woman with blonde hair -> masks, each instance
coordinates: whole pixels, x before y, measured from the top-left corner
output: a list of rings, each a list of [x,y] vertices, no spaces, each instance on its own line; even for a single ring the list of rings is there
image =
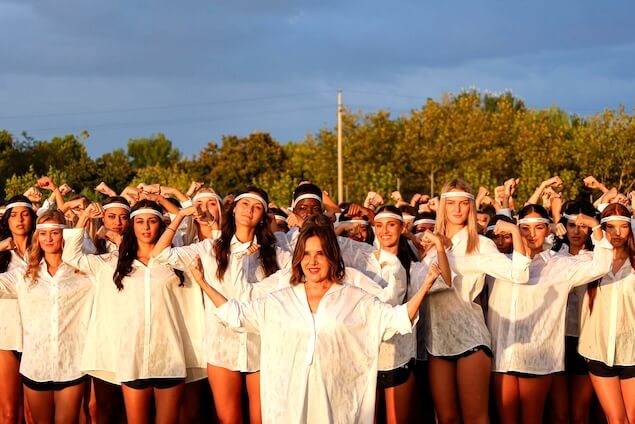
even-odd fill
[[[77,423],[79,415],[86,377],[79,367],[92,306],[93,288],[89,278],[62,262],[64,217],[60,211],[46,211],[37,220],[37,225],[30,247],[26,271],[16,270],[0,275],[0,298],[18,298],[23,326],[23,353],[20,369],[26,397],[34,422]]]
[[[452,246],[448,254],[450,265],[456,276],[452,283],[454,289],[435,292],[429,296],[425,328],[426,347],[430,356],[429,362],[431,389],[439,423],[488,423],[488,403],[491,361],[492,355],[490,338],[481,307],[474,301],[483,289],[486,274],[498,278],[504,278],[522,283],[527,281],[529,260],[524,254],[524,249],[518,229],[513,229],[514,251],[511,259],[499,252],[492,241],[478,234],[475,199],[470,186],[461,179],[453,179],[444,185],[437,212],[435,232],[451,240]]]

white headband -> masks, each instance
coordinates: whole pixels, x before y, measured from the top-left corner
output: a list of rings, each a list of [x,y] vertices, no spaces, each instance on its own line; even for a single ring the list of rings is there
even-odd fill
[[[208,192],[200,192],[202,193],[197,193],[192,199],[193,202],[195,202],[202,199],[209,198],[214,198],[222,202],[222,198],[216,193]]]
[[[444,198],[465,197],[469,199],[474,200],[474,195],[470,193],[462,191],[452,191],[448,192],[442,193],[440,197]]]
[[[264,198],[257,194],[251,193],[243,193],[235,198],[233,202],[237,202],[240,200],[244,198],[249,198],[260,201],[263,205],[266,213],[268,209],[268,206]]]
[[[274,218],[278,220],[280,220],[286,222],[287,222],[287,218],[281,215],[275,214],[274,213]]]
[[[26,207],[32,210],[34,209],[32,204],[31,203],[23,202],[17,201],[19,202],[14,202],[7,205],[6,204],[6,209],[10,209],[16,207]]]
[[[113,202],[115,203],[109,203],[105,205],[103,205],[102,209],[105,210],[111,209],[114,208],[119,208],[127,210],[129,213],[131,209],[128,205],[121,203],[117,203]]]
[[[368,221],[361,219],[350,219],[352,220],[345,221],[341,221],[341,223],[344,223],[349,222],[353,224],[368,225]]]
[[[413,220],[414,218],[414,216],[410,214],[406,213],[403,214],[403,219],[406,220]]]
[[[488,225],[490,226],[486,227],[486,233],[491,231],[495,231],[494,230],[496,226],[497,225]]]
[[[131,213],[130,216],[131,219],[138,215],[143,214],[152,214],[162,219],[164,215],[160,212],[154,209],[150,208],[142,208],[137,210],[136,210]]]
[[[436,220],[434,219],[423,218],[421,219],[415,220],[413,223],[414,226],[417,226],[421,224],[431,224],[435,225],[436,224]]]
[[[376,221],[380,219],[395,219],[401,221],[399,222],[403,222],[403,217],[397,214],[391,212],[383,211],[376,215],[374,219]]]
[[[550,222],[548,219],[544,218],[539,218],[531,217],[529,218],[523,218],[518,221],[518,224],[522,224],[539,223],[549,224]]]
[[[62,224],[52,223],[42,223],[36,225],[36,230],[56,229],[65,229],[67,225]]]
[[[312,199],[317,200],[322,206],[322,198],[319,196],[315,194],[310,193],[306,193],[306,194],[299,195],[295,200],[294,198],[293,207],[302,200],[308,199]]]
[[[575,221],[578,216],[578,214],[568,215],[570,214],[564,213],[563,216],[565,218],[568,220],[572,220]]]
[[[601,224],[612,221],[618,221],[631,222],[631,218],[624,216],[614,215],[610,215],[612,216],[607,216],[601,219]]]

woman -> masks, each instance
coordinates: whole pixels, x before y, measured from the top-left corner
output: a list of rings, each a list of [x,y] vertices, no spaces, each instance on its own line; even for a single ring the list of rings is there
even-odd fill
[[[516,229],[514,240],[514,253],[511,260],[499,252],[492,241],[478,234],[474,196],[468,184],[459,179],[453,179],[443,187],[437,212],[435,232],[451,240],[452,246],[448,255],[451,266],[456,275],[452,282],[453,290],[444,290],[431,294],[428,303],[427,315],[424,321],[426,345],[429,355],[429,375],[434,403],[439,423],[472,422],[488,422],[488,401],[491,360],[490,335],[485,323],[482,310],[475,300],[483,289],[485,274],[520,281],[527,280],[529,259],[523,255],[524,249],[520,236]]]
[[[587,290],[587,286],[579,286],[569,293],[566,312],[565,341],[565,368],[564,373],[554,375],[549,395],[549,409],[551,413],[550,419],[555,423],[588,424],[590,417],[590,409],[593,396],[593,388],[588,373],[588,368],[585,360],[578,352],[578,344],[580,329],[580,319],[583,297]],[[593,248],[589,227],[577,225],[575,221],[579,213],[589,216],[595,216],[596,212],[592,205],[585,201],[570,202],[565,210],[560,222],[565,228],[566,233],[554,243],[553,250],[562,254],[571,256],[582,255],[590,255]]]
[[[196,216],[188,220],[186,225],[184,234],[182,236],[182,243],[174,245],[187,245],[207,239],[217,239],[220,235],[222,212],[222,198],[213,190],[209,188],[202,188],[192,197],[191,201],[197,212]]]
[[[292,262],[292,272],[287,287],[251,302],[243,303],[227,299],[205,281],[200,263],[196,268],[195,277],[212,302],[219,308],[216,313],[228,326],[238,331],[254,332],[261,335],[262,394],[263,422],[308,422],[373,423],[379,343],[397,333],[406,334],[412,331],[412,322],[427,291],[438,275],[436,267],[431,270],[420,290],[406,305],[392,307],[357,287],[347,284],[345,270],[334,231],[330,225],[315,224],[309,217],[300,232]]]
[[[186,216],[195,213],[192,207],[180,211],[152,251],[157,263],[168,264],[178,269],[187,269],[195,256],[200,256],[205,262],[206,278],[227,296],[240,298],[244,295],[235,284],[237,268],[244,268],[248,283],[254,283],[272,274],[291,259],[288,253],[276,247],[275,238],[270,231],[267,212],[268,197],[265,191],[255,187],[249,187],[235,197],[232,207],[224,215],[220,239],[216,240],[208,239],[186,246],[165,250],[170,244],[175,231]],[[245,383],[249,400],[250,421],[254,423],[260,422],[260,411],[259,338],[252,334],[238,334],[225,327],[214,315],[215,306],[206,298],[205,321],[205,351],[209,384],[211,388],[218,417],[222,423],[242,423],[242,388]],[[247,254],[259,247],[257,254]]]
[[[529,282],[520,284],[512,279],[498,278],[491,287],[487,319],[492,338],[494,353],[494,394],[501,422],[542,423],[544,406],[554,374],[564,370],[564,341],[566,304],[569,292],[574,288],[589,283],[608,272],[612,256],[612,251],[597,222],[594,218],[579,214],[574,222],[578,225],[593,228],[593,238],[596,245],[592,255],[565,256],[544,248],[545,239],[549,232],[549,215],[543,207],[538,205],[526,205],[519,213],[519,227],[532,259],[529,270]]]
[[[17,299],[0,299],[0,305],[2,312],[2,318],[0,322],[0,422],[4,424],[13,424],[21,421],[22,386],[19,373],[20,355],[22,348],[22,329],[18,303]],[[27,247],[31,244],[36,218],[31,201],[24,196],[18,195],[9,199],[6,205],[5,212],[0,223],[0,245],[0,273],[26,268]]]
[[[597,288],[590,288],[584,297],[583,306],[582,324],[578,349],[581,355],[587,359],[591,382],[610,424],[616,423],[635,422],[635,242],[631,225],[632,219],[627,208],[620,204],[611,204],[602,212],[600,222],[613,249],[614,255],[609,273],[602,278]]]
[[[157,203],[145,199],[137,202],[130,215],[131,223],[124,233],[118,252],[101,255],[87,255],[82,252],[81,245],[83,229],[88,219],[99,217],[104,213],[100,204],[91,204],[80,217],[77,229],[70,230],[63,256],[64,261],[90,276],[96,283],[95,306],[91,319],[82,364],[82,368],[90,374],[122,385],[128,423],[150,423],[151,403],[153,396],[156,412],[156,422],[175,423],[178,419],[180,402],[188,366],[182,332],[183,315],[174,292],[182,288],[183,278],[169,267],[157,264],[151,259],[150,252],[165,229],[162,211]]]
[[[27,400],[33,420],[37,423],[77,423],[86,379],[79,366],[91,310],[93,287],[89,279],[62,262],[63,229],[66,217],[59,211],[47,211],[38,218],[36,228],[29,251],[26,271],[17,269],[0,275],[0,298],[18,298],[23,324],[23,335],[24,347],[20,370]]]

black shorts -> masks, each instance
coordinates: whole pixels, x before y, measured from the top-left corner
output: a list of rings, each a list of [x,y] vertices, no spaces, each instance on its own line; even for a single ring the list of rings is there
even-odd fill
[[[22,354],[23,353],[16,350],[12,350],[12,352],[18,361],[21,361]]]
[[[621,380],[629,379],[635,377],[635,366],[609,366],[599,361],[587,360],[588,368],[589,372],[595,376],[602,377],[617,377]]]
[[[60,391],[66,388],[82,384],[88,380],[88,376],[83,376],[78,379],[66,382],[56,382],[52,381],[42,382],[37,382],[32,380],[28,378],[21,374],[22,383],[28,388],[35,391]]]
[[[551,375],[553,374],[534,374],[521,372],[509,371],[502,374],[510,375],[519,378],[533,378],[546,377]]]
[[[153,378],[149,379],[140,379],[121,383],[130,388],[138,390],[142,390],[146,389],[150,387],[157,389],[168,389],[179,385],[180,384],[184,383],[184,378]]]
[[[483,351],[488,357],[493,358],[493,354],[490,348],[484,345],[479,345],[464,352],[456,355],[446,356],[435,356],[435,358],[453,362],[457,362],[460,359],[471,355],[479,351]]]
[[[413,357],[407,364],[392,370],[386,371],[378,371],[377,380],[377,388],[384,389],[394,387],[405,383],[410,377],[414,369],[415,361]]]
[[[566,336],[565,339],[565,375],[588,375],[588,366],[586,360],[578,352],[578,337]]]

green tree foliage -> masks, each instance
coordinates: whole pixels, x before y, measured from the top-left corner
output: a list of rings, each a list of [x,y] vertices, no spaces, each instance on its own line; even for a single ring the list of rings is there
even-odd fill
[[[130,158],[131,165],[136,169],[151,166],[168,166],[179,161],[181,155],[178,149],[172,147],[172,142],[162,133],[157,134],[147,138],[129,139],[127,147],[127,153]]]
[[[116,149],[111,152],[106,153],[96,159],[95,163],[99,171],[99,177],[101,181],[103,181],[116,192],[119,193],[124,189],[136,174],[136,173],[130,162],[128,157],[123,149]]]

